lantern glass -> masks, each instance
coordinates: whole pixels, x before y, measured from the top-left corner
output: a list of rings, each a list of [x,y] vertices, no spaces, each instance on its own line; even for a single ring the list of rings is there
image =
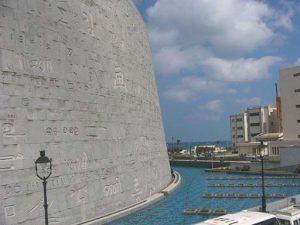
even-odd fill
[[[46,156],[45,155],[45,151],[41,151],[40,153],[40,157],[35,161],[35,167],[37,176],[41,179],[46,179],[51,175],[52,169],[52,164],[51,159],[50,159]]]
[[[260,156],[262,156],[262,157],[268,154],[267,153],[266,151],[268,150],[266,148],[269,146],[266,144],[262,141],[261,140],[259,147],[260,152]]]
[[[37,175],[42,178],[46,178],[49,177],[50,173],[51,175],[51,167],[50,162],[48,163],[38,163],[36,166]]]

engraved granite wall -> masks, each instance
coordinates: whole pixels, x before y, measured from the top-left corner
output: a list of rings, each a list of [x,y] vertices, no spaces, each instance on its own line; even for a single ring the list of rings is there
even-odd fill
[[[139,14],[130,0],[0,0],[0,201],[0,225],[43,225],[44,217],[42,183],[35,175],[34,162],[42,149],[46,150],[46,154],[53,159],[54,166],[52,175],[48,182],[49,224],[75,224],[96,218],[139,202],[164,188],[170,181],[170,169],[166,150],[159,103],[146,30]]]

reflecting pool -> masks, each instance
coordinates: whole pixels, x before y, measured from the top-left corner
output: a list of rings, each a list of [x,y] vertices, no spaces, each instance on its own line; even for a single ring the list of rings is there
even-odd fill
[[[247,175],[238,175],[216,174],[206,173],[203,168],[179,167],[174,167],[174,170],[178,171],[182,178],[181,186],[174,192],[165,199],[149,207],[139,211],[133,214],[111,223],[108,225],[187,225],[196,223],[215,216],[193,215],[184,215],[183,212],[185,208],[199,208],[206,207],[213,210],[219,208],[225,209],[229,212],[234,212],[256,206],[261,204],[261,198],[256,198],[252,199],[246,198],[231,198],[203,198],[204,193],[222,194],[234,193],[249,194],[261,194],[261,187],[208,187],[209,184],[261,184],[261,179],[254,179],[255,177],[259,178],[259,176]],[[286,185],[285,187],[266,187],[266,193],[275,194],[281,193],[290,196],[295,195],[300,193],[300,186],[291,187]],[[290,184],[298,183],[300,179],[295,178],[285,179],[270,179],[266,176],[266,184]],[[232,177],[235,179],[229,180],[218,180],[210,179],[213,177]],[[275,201],[277,199],[268,199],[267,202]]]

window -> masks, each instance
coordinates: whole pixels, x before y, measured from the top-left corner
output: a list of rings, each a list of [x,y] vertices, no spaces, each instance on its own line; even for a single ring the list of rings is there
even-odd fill
[[[297,120],[297,123],[300,123],[300,120]]]
[[[254,137],[258,135],[260,133],[255,133],[251,134],[251,137]]]
[[[254,224],[255,225],[279,225],[278,220],[275,218],[270,218],[272,219],[265,220],[261,222]]]
[[[292,224],[296,225],[299,225],[298,221],[296,220],[292,222],[294,223]]]
[[[256,113],[251,113],[248,115],[253,116],[259,116],[260,113],[258,112],[254,112]],[[300,89],[299,90],[300,92]]]
[[[279,155],[279,148],[277,147],[272,147],[272,154],[275,155]]]
[[[232,135],[232,138],[235,138],[235,135]]]
[[[241,119],[243,118],[240,118],[235,121],[239,122],[244,121]]]
[[[300,89],[295,89],[294,91],[295,93],[300,92]]]
[[[300,107],[299,103],[297,106],[296,104],[296,108],[300,108]]]
[[[300,135],[298,135],[299,140],[300,139]]]
[[[243,127],[237,127],[237,130],[243,130]]]
[[[293,74],[294,77],[300,76],[300,73],[295,73],[297,74]]]
[[[280,224],[281,225],[291,225],[289,221],[284,219],[278,219],[278,220]]]
[[[250,123],[250,126],[260,126],[260,123]]]
[[[243,135],[239,135],[236,137],[240,138],[243,138]]]

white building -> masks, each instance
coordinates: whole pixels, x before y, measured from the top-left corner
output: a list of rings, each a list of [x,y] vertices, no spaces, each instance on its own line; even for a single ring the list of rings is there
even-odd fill
[[[280,70],[280,87],[281,97],[276,96],[276,102],[277,108],[269,106],[247,109],[246,113],[247,123],[244,127],[248,129],[248,143],[244,137],[245,143],[237,143],[234,139],[231,143],[235,143],[234,147],[242,154],[254,154],[255,150],[258,155],[258,149],[259,141],[263,141],[268,145],[266,154],[270,161],[280,161],[280,166],[284,167],[291,166],[295,166],[300,164],[300,66]]]
[[[247,114],[245,113],[241,113],[239,114],[230,116],[231,137],[231,139],[233,148],[234,148],[238,145],[236,144],[248,142],[248,131]]]
[[[284,138],[285,141],[289,141],[300,140],[300,66],[296,66],[298,67],[289,68],[281,70],[280,75],[280,87],[282,103],[282,118]]]
[[[248,153],[252,155],[253,150],[254,142],[256,142],[256,137],[259,135],[269,133],[274,133],[278,132],[278,120],[276,107],[270,105],[266,105],[268,106],[260,107],[248,108],[245,112],[235,115],[230,116],[231,137],[232,145],[235,150],[241,146],[246,147],[245,143],[252,143],[249,147],[252,149],[252,151]]]
[[[300,164],[300,104],[300,66],[296,66],[298,67],[294,67],[281,70],[280,75],[281,108],[282,117],[283,140],[279,141],[271,142],[270,145],[271,152],[270,153],[271,158],[279,158],[281,168],[282,167],[290,167],[295,166]]]
[[[256,136],[260,134],[273,133],[277,133],[278,131],[278,122],[277,111],[276,107],[270,106],[272,105],[267,105],[267,106],[248,109],[247,110],[246,112],[248,116],[248,132],[249,138],[247,139],[251,142],[257,141],[256,140]]]

